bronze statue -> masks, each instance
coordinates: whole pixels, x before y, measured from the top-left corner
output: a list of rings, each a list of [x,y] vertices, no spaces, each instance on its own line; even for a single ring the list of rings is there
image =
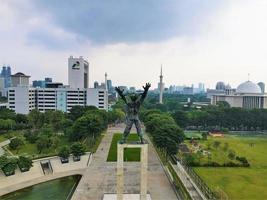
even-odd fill
[[[141,124],[139,119],[138,114],[140,107],[147,95],[147,93],[151,85],[150,83],[146,83],[146,84],[147,85],[143,86],[144,92],[141,94],[133,93],[126,96],[123,94],[124,90],[119,88],[120,87],[115,87],[115,89],[126,105],[126,127],[124,131],[122,140],[120,142],[121,144],[125,143],[127,138],[129,134],[133,124],[135,125],[137,132],[138,135],[142,144],[144,143],[143,133],[141,128]]]

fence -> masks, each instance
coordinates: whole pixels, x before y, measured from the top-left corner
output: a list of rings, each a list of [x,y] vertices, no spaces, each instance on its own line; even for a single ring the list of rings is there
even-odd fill
[[[178,162],[181,164],[191,178],[195,183],[199,189],[200,189],[207,199],[213,200],[217,199],[214,193],[207,185],[195,172],[182,158],[175,156],[171,156],[171,160],[175,162],[175,163]]]

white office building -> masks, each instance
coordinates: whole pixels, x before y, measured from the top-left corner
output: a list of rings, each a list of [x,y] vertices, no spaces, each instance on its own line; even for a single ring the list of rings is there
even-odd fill
[[[71,89],[72,88],[88,88],[89,82],[89,62],[87,61],[81,56],[79,58],[75,58],[72,56],[71,55],[68,59],[68,83]]]
[[[59,86],[55,88],[34,88],[24,83],[29,83],[29,80],[23,80],[23,84],[17,84],[18,79],[14,79],[14,83],[11,84],[17,86],[8,88],[8,107],[16,112],[16,113],[27,114],[33,109],[37,109],[42,112],[45,112],[51,110],[59,110],[65,112],[69,112],[72,107],[77,105],[82,106],[88,106],[92,105],[100,109],[108,110],[108,100],[107,91],[103,88],[87,88],[88,84],[88,62],[81,57],[77,59],[72,57],[69,57],[69,86]],[[84,68],[79,75],[72,71],[73,65],[72,63],[78,60],[81,67],[80,69]],[[29,79],[29,76],[22,74],[26,77]],[[75,81],[77,78],[77,84]]]

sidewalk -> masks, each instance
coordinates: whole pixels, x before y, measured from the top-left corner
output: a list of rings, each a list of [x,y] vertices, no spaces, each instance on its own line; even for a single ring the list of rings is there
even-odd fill
[[[183,184],[189,193],[192,199],[195,200],[207,200],[200,190],[199,189],[195,184],[194,182],[187,173],[184,169],[182,165],[177,161],[177,165],[174,165],[172,164],[173,167],[180,179]]]

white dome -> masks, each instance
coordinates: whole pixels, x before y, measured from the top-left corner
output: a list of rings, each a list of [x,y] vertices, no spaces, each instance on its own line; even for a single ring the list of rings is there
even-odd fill
[[[251,93],[249,94],[253,93],[256,94],[254,93],[258,94],[256,93],[261,93],[261,88],[256,84],[250,81],[245,81],[247,82],[242,83],[237,87],[236,92],[239,93]]]

